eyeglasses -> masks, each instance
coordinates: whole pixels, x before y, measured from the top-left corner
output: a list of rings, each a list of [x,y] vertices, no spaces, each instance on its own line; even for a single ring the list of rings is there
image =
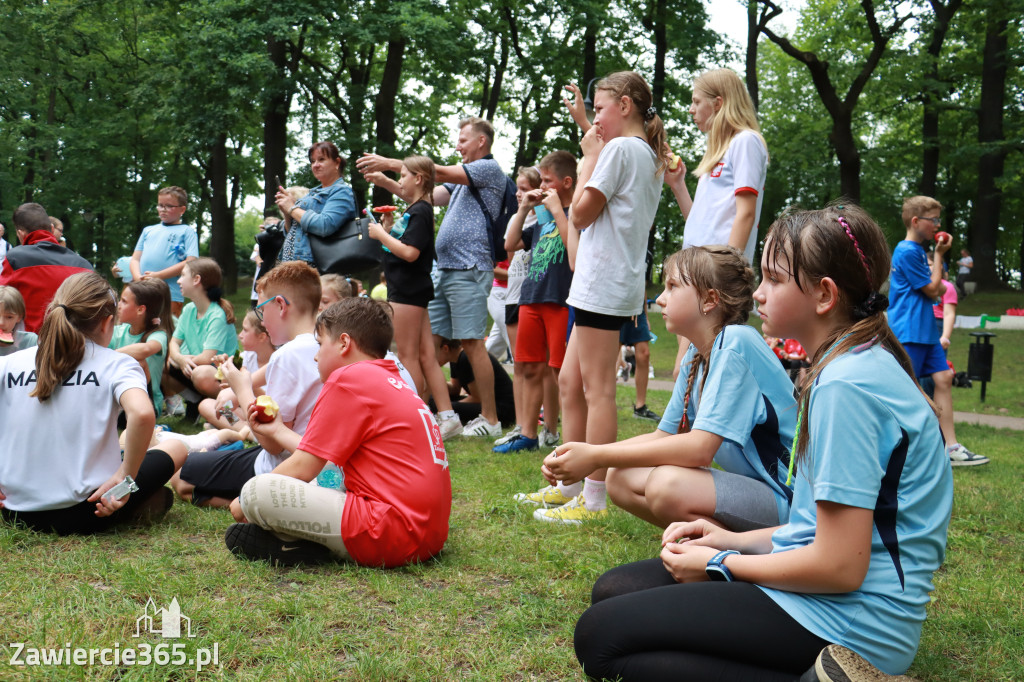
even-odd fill
[[[254,308],[254,312],[257,318],[261,323],[264,319],[264,312],[262,308],[269,303],[278,299],[281,299],[285,305],[290,305],[290,303],[286,297],[279,295],[268,299]]]
[[[937,226],[941,224],[940,218],[936,217],[932,217],[916,216],[918,220],[927,220],[933,223],[932,224]]]
[[[170,210],[183,207],[179,205],[172,205],[158,204],[156,207],[158,211],[166,210]]]

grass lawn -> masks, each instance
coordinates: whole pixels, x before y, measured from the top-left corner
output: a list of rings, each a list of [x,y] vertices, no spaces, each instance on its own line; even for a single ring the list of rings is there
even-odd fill
[[[512,493],[538,488],[540,453],[510,456],[491,453],[487,441],[466,438],[449,445],[454,498],[450,538],[442,555],[425,565],[386,571],[350,566],[284,569],[234,559],[224,548],[223,531],[230,522],[229,514],[176,504],[162,524],[91,538],[57,538],[0,525],[0,620],[5,644],[22,641],[32,648],[155,646],[164,641],[184,643],[185,658],[216,645],[220,662],[198,674],[188,665],[106,668],[99,665],[32,668],[10,666],[8,648],[0,679],[85,679],[164,680],[168,679],[541,680],[583,680],[571,646],[574,622],[587,605],[592,581],[611,566],[656,555],[660,532],[620,511],[582,529],[557,527],[532,521],[531,510],[512,502]],[[962,425],[963,439],[993,459],[991,466],[955,471],[956,495],[947,562],[936,577],[936,591],[912,673],[924,680],[1015,680],[1024,668],[1024,639],[1021,558],[1024,554],[1024,509],[1018,500],[1024,465],[1019,433]],[[156,633],[134,638],[136,623],[150,597],[161,608],[177,598],[197,637],[163,641]],[[619,437],[640,434],[654,425],[631,418],[632,390],[619,386]],[[670,375],[674,344],[659,342],[654,346],[657,375]],[[652,391],[648,402],[659,413],[668,401],[668,392]],[[654,331],[668,341],[660,317],[654,316]],[[175,428],[196,430],[178,421]]]

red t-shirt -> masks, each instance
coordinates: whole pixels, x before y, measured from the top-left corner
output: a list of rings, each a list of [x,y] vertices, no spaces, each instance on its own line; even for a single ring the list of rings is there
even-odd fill
[[[298,448],[343,467],[346,496],[341,523],[341,535],[346,549],[357,564],[392,567],[424,560],[439,552],[447,539],[452,498],[450,472],[440,432],[428,409],[416,392],[405,384],[391,360],[357,362],[336,370],[324,385]]]

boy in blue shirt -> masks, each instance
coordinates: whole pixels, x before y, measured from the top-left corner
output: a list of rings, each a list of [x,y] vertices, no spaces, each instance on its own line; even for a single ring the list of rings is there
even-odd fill
[[[923,245],[934,239],[939,228],[942,205],[932,197],[914,196],[904,200],[902,218],[906,228],[906,238],[895,247],[892,262],[889,317],[890,326],[912,360],[915,374],[919,378],[930,375],[935,384],[934,401],[939,410],[939,422],[952,466],[972,466],[988,464],[989,458],[971,452],[957,441],[953,419],[952,388],[953,371],[949,369],[932,310],[933,302],[945,292],[943,277],[943,256],[951,247],[951,239],[936,240],[933,258],[929,260]]]
[[[195,229],[181,220],[187,208],[187,194],[181,187],[169,186],[159,190],[157,207],[160,223],[146,227],[140,236],[131,258],[130,267],[132,279],[139,279],[151,277],[162,279],[167,283],[171,293],[171,308],[173,316],[180,316],[185,301],[177,281],[185,262],[198,258],[198,239]]]

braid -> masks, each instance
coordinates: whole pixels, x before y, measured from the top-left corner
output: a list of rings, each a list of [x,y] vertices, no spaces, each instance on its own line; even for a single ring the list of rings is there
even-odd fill
[[[684,394],[683,407],[683,413],[678,428],[677,433],[686,433],[690,431],[690,426],[688,416],[688,408],[697,372],[701,365],[705,364],[705,360],[700,353],[696,353],[691,360],[690,369],[687,376],[686,390]]]

